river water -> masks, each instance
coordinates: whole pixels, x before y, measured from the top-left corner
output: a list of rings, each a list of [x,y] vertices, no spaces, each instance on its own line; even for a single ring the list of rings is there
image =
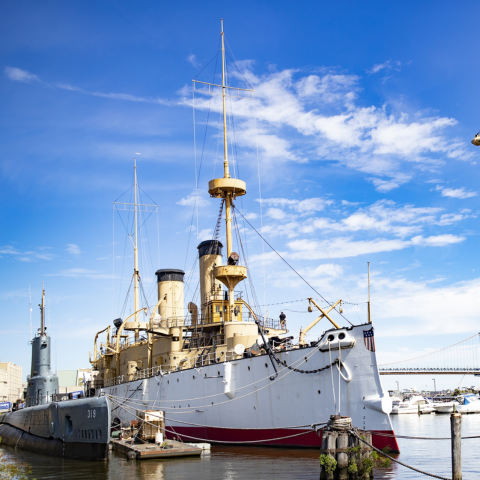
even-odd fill
[[[318,479],[320,470],[318,450],[297,450],[255,447],[240,447],[212,446],[211,454],[197,459],[186,459],[131,461],[113,451],[108,462],[85,462],[48,457],[7,447],[1,447],[1,453],[30,464],[32,468],[31,479],[62,479],[113,480],[130,479],[185,480],[255,480]],[[401,451],[397,458],[403,462],[425,471],[451,479],[451,461],[450,440],[422,440],[398,439]],[[430,437],[450,437],[450,415],[422,415],[408,414],[391,417],[395,433],[399,435]],[[464,480],[480,479],[480,439],[464,439],[462,443],[462,463]],[[396,464],[385,470],[374,470],[374,479],[426,479],[430,478]],[[480,415],[463,415],[462,420],[462,436],[480,435]]]

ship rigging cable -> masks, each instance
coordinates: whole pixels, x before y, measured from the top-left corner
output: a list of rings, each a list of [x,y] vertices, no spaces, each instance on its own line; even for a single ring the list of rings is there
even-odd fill
[[[329,302],[298,272],[284,259],[280,253],[276,251],[272,245],[265,239],[245,217],[240,210],[239,210],[233,205],[231,206],[238,211],[243,218],[250,226],[262,239],[279,257],[291,270],[295,273],[318,295],[330,306],[342,317],[349,323],[353,326],[353,324]]]
[[[411,466],[400,461],[386,454],[386,453],[370,444],[363,439],[361,435],[359,435],[356,428],[350,432],[354,435],[362,442],[374,450],[378,453],[395,462],[405,467],[425,475],[442,480],[451,480],[451,479],[426,472]]]
[[[192,216],[187,245],[184,271],[187,263],[188,254],[195,211],[197,215],[197,223],[196,227],[197,243],[198,245],[198,183],[199,183],[205,148],[206,139],[213,96],[210,99],[209,107],[206,120],[204,136],[198,172],[197,171],[196,135],[195,105],[195,86],[192,89],[192,103],[193,119],[194,141],[195,174],[195,198],[192,212]],[[218,63],[218,60],[220,40],[217,48],[217,52],[202,70],[197,75],[195,79],[203,72],[214,59],[216,59],[213,80],[213,84],[215,80]]]

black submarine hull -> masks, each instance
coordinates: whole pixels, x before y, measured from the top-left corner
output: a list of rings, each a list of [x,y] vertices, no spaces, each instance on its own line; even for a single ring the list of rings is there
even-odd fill
[[[14,412],[7,413],[0,416],[0,430],[1,444],[19,448],[41,454],[69,458],[85,460],[106,460],[109,455],[109,450],[111,415],[110,403],[106,397],[95,397],[75,400],[50,403],[27,408]]]

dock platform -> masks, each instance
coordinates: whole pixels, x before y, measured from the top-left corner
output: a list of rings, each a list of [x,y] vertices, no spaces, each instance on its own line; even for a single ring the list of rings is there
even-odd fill
[[[141,460],[155,458],[155,459],[162,458],[180,457],[189,456],[200,456],[204,450],[198,447],[172,440],[167,440],[160,445],[149,443],[134,443],[130,440],[112,440],[112,445],[113,449],[130,457],[128,458]]]

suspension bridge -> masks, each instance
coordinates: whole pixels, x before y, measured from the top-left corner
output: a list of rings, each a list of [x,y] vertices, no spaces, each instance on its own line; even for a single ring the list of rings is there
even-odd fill
[[[400,361],[383,364],[379,364],[379,373],[382,375],[389,375],[442,374],[446,375],[457,374],[472,374],[480,377],[480,332],[461,341],[447,347],[409,359]]]

